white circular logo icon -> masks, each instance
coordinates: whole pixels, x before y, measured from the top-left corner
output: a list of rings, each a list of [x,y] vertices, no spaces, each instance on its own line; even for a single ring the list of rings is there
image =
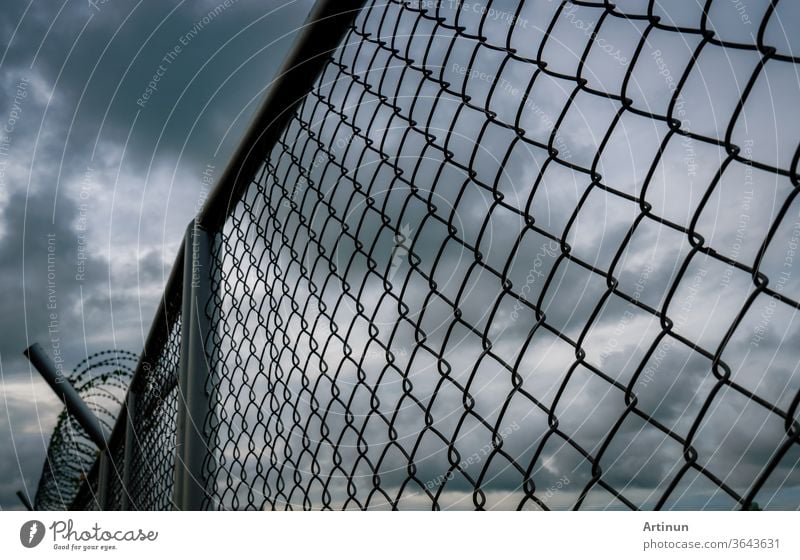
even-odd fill
[[[32,520],[23,524],[20,530],[20,540],[23,546],[27,548],[33,548],[41,543],[45,535],[45,525],[40,521]]]

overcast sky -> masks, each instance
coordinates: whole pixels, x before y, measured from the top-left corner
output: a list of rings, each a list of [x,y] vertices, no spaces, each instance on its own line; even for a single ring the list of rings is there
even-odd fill
[[[524,500],[520,468],[487,448],[493,431],[503,434],[503,451],[533,473],[538,495],[549,508],[573,508],[585,489],[583,508],[620,508],[605,483],[638,507],[650,508],[677,478],[667,507],[732,509],[737,505],[696,469],[686,472],[683,447],[641,415],[692,441],[698,464],[744,496],[785,439],[783,419],[729,386],[720,388],[712,358],[718,349],[735,385],[786,412],[800,389],[797,350],[800,334],[795,308],[755,291],[752,276],[714,256],[692,251],[689,228],[716,254],[751,268],[771,227],[775,232],[758,265],[772,289],[797,302],[800,274],[792,271],[800,212],[788,174],[798,149],[800,82],[796,63],[772,59],[762,66],[758,51],[705,44],[695,59],[701,35],[655,29],[635,57],[647,20],[603,15],[603,7],[559,6],[559,2],[502,0],[490,4],[445,2],[376,3],[357,20],[372,40],[342,48],[337,56],[370,90],[329,68],[301,112],[315,138],[295,120],[287,131],[294,158],[276,148],[264,189],[251,189],[252,212],[242,212],[243,228],[223,234],[253,251],[236,254],[247,274],[222,297],[230,333],[245,331],[227,306],[237,306],[249,336],[223,336],[219,349],[228,368],[218,390],[228,409],[222,433],[221,505],[229,508],[235,495],[261,507],[302,506],[302,496],[342,506],[354,488],[360,504],[385,505],[372,491],[371,465],[378,467],[387,497],[407,507],[430,507],[429,490],[443,507],[472,508],[474,481],[481,475],[486,507],[515,508]],[[2,60],[4,106],[15,120],[5,169],[0,233],[6,334],[0,341],[6,414],[2,418],[1,506],[15,507],[14,490],[35,484],[59,404],[22,359],[21,350],[34,341],[63,343],[67,366],[92,351],[115,346],[139,352],[183,231],[203,197],[203,173],[219,174],[273,73],[312,2],[236,2],[199,30],[197,25],[218,3],[140,5],[113,0],[94,9],[81,2],[7,9],[0,29],[10,45]],[[724,40],[752,46],[768,2],[752,0],[743,12],[735,3],[716,0],[706,25]],[[800,503],[797,444],[779,462],[756,500],[763,507],[796,509]],[[765,28],[765,42],[784,56],[796,51],[797,5],[784,0]],[[655,15],[677,27],[700,27],[700,2],[656,2]],[[328,475],[336,452],[353,486],[334,475],[323,492],[311,455]],[[734,160],[713,141],[727,135],[756,166]],[[648,1],[617,2],[622,13],[646,15]],[[664,117],[669,111],[695,139],[671,134]],[[733,128],[728,126],[752,75],[758,75]],[[47,281],[48,249],[56,255],[58,273],[53,287]],[[58,331],[48,333],[49,297],[55,297]],[[397,445],[374,409],[377,396],[382,417],[391,418]],[[442,477],[453,464],[449,441],[462,460],[452,477]],[[642,305],[608,292],[608,275],[618,280],[618,291]],[[601,484],[596,484],[591,458],[600,452]],[[681,95],[671,103],[678,81],[691,64]],[[658,312],[670,318],[675,336],[665,333]],[[625,389],[636,396],[637,415],[629,412]],[[249,221],[264,228],[264,239],[254,239]],[[408,475],[408,454],[414,448],[415,477]],[[534,75],[540,54],[550,73]],[[357,442],[357,429],[371,445],[365,453]],[[623,83],[631,109],[620,112]],[[463,410],[466,385],[475,409]],[[342,402],[329,387],[334,370]],[[597,28],[593,47],[581,64],[585,47]],[[549,429],[548,412],[558,420],[558,434]],[[380,145],[388,161],[366,148]],[[436,430],[425,427],[427,406]],[[264,357],[242,364],[243,353]],[[314,410],[327,410],[324,428]],[[738,311],[749,309],[731,332]],[[702,423],[692,425],[708,401]],[[339,110],[325,112],[321,98]],[[548,158],[548,142],[560,156]]]
[[[0,422],[0,508],[19,507],[13,493],[25,485],[33,495],[44,458],[44,450],[59,409],[59,402],[22,357],[21,350],[38,341],[52,354],[51,339],[59,339],[69,370],[87,353],[116,346],[139,353],[186,225],[202,201],[203,172],[220,173],[284,56],[294,34],[313,4],[312,0],[232,2],[211,19],[207,17],[220,3],[215,0],[163,2],[116,0],[88,4],[86,0],[4,2],[0,17],[0,77],[0,121],[10,125],[9,145],[0,158],[3,173],[0,191],[0,310],[6,319],[0,339],[3,402]],[[56,309],[48,309],[48,239],[52,240],[57,269],[52,294]],[[48,333],[49,313],[57,313],[58,332]],[[148,92],[148,84],[156,77],[156,90]]]

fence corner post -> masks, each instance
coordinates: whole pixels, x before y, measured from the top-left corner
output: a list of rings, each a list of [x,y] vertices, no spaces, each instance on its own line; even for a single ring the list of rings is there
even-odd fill
[[[111,473],[111,463],[108,448],[100,449],[99,461],[98,484],[98,492],[96,498],[100,511],[108,511],[110,503]]]
[[[133,456],[136,450],[136,444],[135,440],[136,436],[134,426],[136,415],[137,396],[132,386],[128,392],[126,398],[124,412],[125,423],[124,450],[122,481],[122,486],[123,492],[120,507],[122,511],[127,511],[137,507],[132,503],[130,487],[132,478],[133,466]]]

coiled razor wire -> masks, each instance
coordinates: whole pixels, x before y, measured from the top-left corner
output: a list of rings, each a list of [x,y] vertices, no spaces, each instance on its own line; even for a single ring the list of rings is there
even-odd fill
[[[97,458],[98,449],[78,422],[64,409],[60,415],[49,444],[46,458],[35,498],[35,510],[66,510],[73,505]],[[138,358],[135,354],[122,350],[109,350],[92,354],[80,362],[68,377],[80,396],[84,400],[103,426],[110,432],[116,421],[121,404]]]

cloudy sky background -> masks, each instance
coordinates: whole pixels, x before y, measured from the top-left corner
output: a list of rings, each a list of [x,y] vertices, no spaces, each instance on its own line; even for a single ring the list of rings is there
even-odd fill
[[[0,306],[7,319],[0,342],[3,380],[0,425],[0,508],[18,508],[14,492],[24,486],[34,494],[48,439],[60,406],[50,390],[30,368],[20,352],[35,341],[52,353],[51,337],[59,337],[68,369],[89,353],[115,346],[139,353],[185,228],[201,201],[203,173],[210,164],[220,174],[313,1],[235,2],[195,35],[188,35],[220,2],[136,2],[124,0],[97,3],[97,9],[82,0],[61,2],[9,2],[3,5],[0,27],[2,38],[0,104],[3,126],[14,116],[0,197],[0,271],[4,294]],[[59,333],[48,334],[47,234],[54,234],[57,267],[54,292]],[[141,106],[136,104],[161,64],[165,67],[156,92]],[[79,228],[85,228],[85,278],[77,281],[81,244]],[[183,46],[178,58],[168,64],[161,59],[177,45]],[[23,80],[24,99],[17,94]]]
[[[331,165],[295,121],[287,132],[301,165],[275,150],[265,196],[252,189],[252,219],[264,226],[276,257],[264,260],[265,240],[227,231],[255,249],[244,261],[247,283],[233,285],[223,304],[231,328],[238,327],[228,306],[255,312],[269,292],[269,315],[249,314],[247,336],[224,337],[220,350],[231,372],[219,383],[222,399],[237,394],[246,374],[252,390],[243,397],[264,407],[228,408],[220,501],[229,508],[233,494],[267,507],[323,501],[323,481],[314,477],[312,455],[329,468],[335,446],[362,505],[398,500],[405,507],[431,507],[421,488],[430,484],[442,507],[471,508],[473,481],[483,472],[486,507],[514,508],[520,504],[522,474],[504,458],[479,451],[491,442],[491,432],[477,416],[505,434],[503,449],[525,469],[548,431],[547,413],[532,404],[531,396],[556,415],[563,435],[551,434],[532,466],[538,495],[551,508],[571,508],[592,476],[592,466],[565,438],[593,456],[625,409],[624,388],[651,347],[646,380],[634,384],[638,409],[684,437],[715,383],[710,360],[669,335],[663,337],[657,316],[606,292],[605,273],[612,268],[620,290],[653,309],[662,310],[668,289],[677,282],[667,313],[679,334],[713,354],[754,288],[747,273],[696,253],[681,277],[678,272],[692,249],[684,229],[691,225],[717,253],[749,266],[793,187],[788,179],[735,162],[714,144],[673,135],[643,194],[645,178],[669,127],[662,121],[625,111],[597,159],[601,141],[620,106],[619,100],[576,90],[575,75],[591,29],[601,28],[582,71],[589,88],[618,95],[647,22],[607,16],[600,25],[603,8],[567,6],[540,54],[561,77],[539,74],[521,112],[517,113],[535,68],[461,35],[450,48],[456,23],[475,36],[480,26],[493,46],[511,45],[521,58],[536,58],[558,2],[491,2],[492,18],[484,3],[465,3],[459,16],[448,1],[421,17],[419,9],[377,3],[358,23],[399,50],[395,57],[372,43],[344,48],[340,60],[374,88],[369,94],[329,68],[318,91],[349,119],[307,103],[302,116],[335,159]],[[310,3],[292,3],[273,13],[241,3],[226,10],[171,64],[145,107],[136,105],[162,58],[216,3],[139,8],[112,1],[96,12],[79,5],[28,11],[2,64],[9,108],[22,76],[30,81],[7,167],[3,220],[4,281],[9,285],[5,312],[27,327],[10,329],[0,344],[11,454],[4,455],[3,507],[13,507],[21,463],[29,484],[35,483],[58,404],[21,359],[20,350],[35,340],[47,340],[47,233],[55,233],[59,272],[56,289],[60,327],[70,365],[89,351],[115,345],[138,352],[186,223],[197,209],[207,164],[220,172],[257,99],[284,54],[287,42],[266,46],[299,24]],[[722,354],[735,382],[786,411],[799,390],[796,309],[759,294]],[[729,388],[721,390],[692,442],[702,465],[744,494],[785,437],[779,418]],[[766,64],[732,132],[732,141],[761,163],[789,170],[798,145],[800,86],[795,64],[773,60]],[[629,413],[601,460],[604,481],[640,507],[651,507],[683,465],[681,445]],[[737,101],[761,57],[752,51],[705,46],[673,112],[686,131],[723,139]],[[636,110],[665,116],[674,87],[701,39],[698,35],[652,30],[625,90]],[[726,40],[751,44],[767,2],[748,2],[744,15],[732,2],[714,1],[707,25]],[[800,501],[797,445],[780,463],[757,500],[763,506],[795,509]],[[736,504],[692,470],[680,480],[668,507],[731,509]],[[799,217],[793,202],[759,268],[773,283],[784,270]],[[789,31],[799,13],[785,0],[766,28],[765,42],[784,55],[797,51]],[[87,279],[74,282],[82,187],[89,194]],[[697,2],[656,3],[662,21],[697,29],[701,13]],[[508,127],[518,120],[526,139],[546,144],[567,102],[568,110],[553,141],[564,162],[548,162],[545,148],[518,139]],[[478,455],[449,481],[441,478],[451,464],[444,442],[452,439],[462,459]],[[574,344],[580,335],[588,364],[607,375],[605,380],[585,366],[575,368],[556,404],[554,400],[576,358]],[[339,470],[326,483],[330,501],[342,506],[349,496]],[[372,412],[374,393],[400,442],[382,457],[388,427]],[[607,491],[594,484],[584,507],[621,507]],[[352,428],[328,387],[334,370],[343,400],[356,419]],[[800,278],[790,267],[780,292],[797,301]],[[585,170],[594,166],[611,192],[594,187],[573,215],[591,180]],[[464,385],[476,403],[458,432]],[[564,258],[555,239],[563,236],[574,256],[601,273]],[[624,13],[646,14],[648,2],[618,2]],[[381,142],[391,166],[366,149],[366,139]],[[406,455],[418,441],[415,481],[409,478]],[[700,201],[721,165],[726,169],[701,211]],[[355,313],[357,291],[377,334]],[[640,216],[640,196],[665,223]],[[394,165],[419,189],[416,196],[391,172]],[[405,370],[418,403],[401,397]],[[445,362],[453,373],[431,403]],[[375,464],[387,496],[371,492]],[[443,437],[423,428],[425,406]],[[236,367],[235,354],[270,357]],[[534,305],[547,313],[546,327],[535,327]],[[540,231],[524,230],[523,211],[530,213]],[[319,385],[311,400],[300,371]],[[512,368],[529,396],[512,391]],[[364,454],[356,435],[361,428],[372,447]],[[24,5],[3,29],[11,37]],[[300,478],[302,491],[275,491]],[[613,259],[633,224],[637,224],[618,260]],[[400,110],[397,115],[372,92],[378,91]],[[325,430],[313,410],[328,410]],[[382,275],[369,274],[367,251]],[[315,240],[302,225],[300,214],[311,221]],[[498,122],[487,125],[483,108],[494,112]],[[481,338],[492,341],[492,353],[482,353]],[[511,281],[510,292],[502,296],[501,276]],[[509,87],[490,88],[498,74]],[[327,207],[313,209],[319,190]],[[401,293],[407,319],[396,310]],[[202,66],[224,44],[217,61]],[[445,148],[456,162],[443,165]],[[260,401],[269,393],[289,397]],[[385,349],[396,357],[387,368]]]

